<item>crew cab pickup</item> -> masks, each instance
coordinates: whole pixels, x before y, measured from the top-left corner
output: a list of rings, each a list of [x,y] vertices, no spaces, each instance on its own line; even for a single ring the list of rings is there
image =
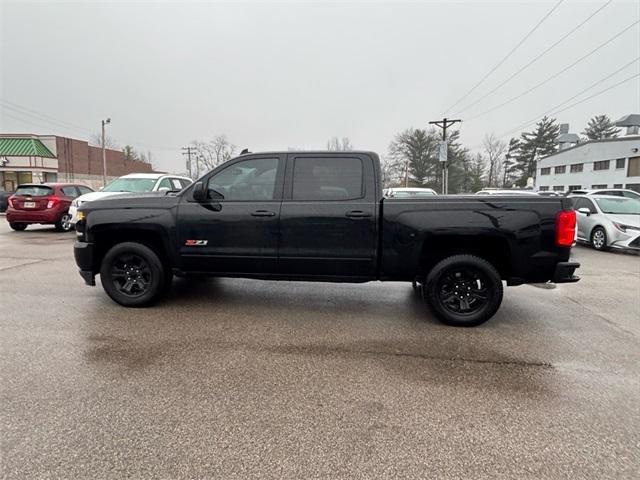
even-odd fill
[[[94,285],[97,273],[106,292],[115,302],[128,307],[146,306],[157,300],[169,287],[174,275],[186,277],[210,276],[255,278],[259,279],[342,282],[407,281],[420,290],[437,317],[449,325],[476,326],[493,316],[502,301],[503,284],[579,281],[574,272],[580,265],[569,258],[576,232],[576,217],[569,199],[559,197],[454,195],[411,198],[383,198],[379,157],[374,152],[356,151],[348,152],[279,152],[246,154],[222,164],[179,193],[153,196],[124,195],[87,203],[79,209],[74,258],[87,285]]]

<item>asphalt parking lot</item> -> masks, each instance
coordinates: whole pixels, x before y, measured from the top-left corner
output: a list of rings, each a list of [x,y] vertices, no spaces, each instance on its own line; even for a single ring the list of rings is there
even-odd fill
[[[492,320],[477,329],[456,329],[436,323],[406,283],[351,285],[218,279],[196,282],[176,280],[169,298],[151,309],[133,310],[116,306],[99,287],[86,287],[76,272],[72,251],[73,236],[40,226],[14,233],[0,216],[1,450],[2,478],[411,478],[638,478],[640,463],[640,256],[620,253],[600,253],[584,247],[575,248],[575,257],[582,263],[580,283],[547,288],[524,286],[507,289],[502,308]]]

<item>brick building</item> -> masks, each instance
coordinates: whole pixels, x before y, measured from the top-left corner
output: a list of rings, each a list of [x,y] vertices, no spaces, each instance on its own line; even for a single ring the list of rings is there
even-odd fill
[[[76,182],[85,184],[95,189],[102,186],[103,165],[101,148],[88,145],[86,141],[50,135],[14,134],[0,134],[0,190],[13,191],[18,184],[26,183],[63,182]],[[128,160],[122,151],[106,149],[107,180],[130,173],[153,173],[151,164],[135,160]]]

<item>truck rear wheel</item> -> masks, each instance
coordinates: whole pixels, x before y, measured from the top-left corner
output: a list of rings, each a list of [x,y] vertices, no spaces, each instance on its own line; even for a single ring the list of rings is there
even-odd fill
[[[166,283],[168,279],[165,268],[157,254],[150,248],[143,244],[132,242],[125,242],[116,245],[107,252],[102,262],[100,272],[101,282],[106,293],[116,302],[126,307],[142,307],[150,305],[158,299],[166,290]]]
[[[454,255],[441,261],[433,267],[426,280],[425,295],[433,311],[442,322],[448,325],[470,327],[479,325],[490,319],[497,311],[501,303],[503,295],[503,288],[500,276],[494,267],[484,259],[471,255]]]

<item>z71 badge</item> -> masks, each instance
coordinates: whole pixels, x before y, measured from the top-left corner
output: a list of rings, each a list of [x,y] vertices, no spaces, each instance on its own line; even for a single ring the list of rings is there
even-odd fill
[[[206,246],[208,242],[207,240],[186,240],[185,245],[188,246]]]

